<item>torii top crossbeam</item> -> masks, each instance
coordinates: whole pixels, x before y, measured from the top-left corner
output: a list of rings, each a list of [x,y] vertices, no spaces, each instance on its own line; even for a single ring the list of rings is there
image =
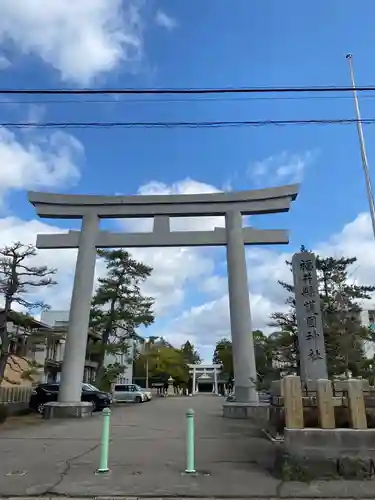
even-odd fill
[[[222,193],[171,195],[104,196],[90,195],[70,195],[33,192],[28,192],[28,199],[35,207],[38,215],[43,218],[74,219],[82,218],[86,213],[96,213],[99,218],[140,218],[158,216],[180,217],[225,215],[230,210],[238,210],[244,215],[275,213],[288,211],[292,202],[297,198],[299,184],[294,184],[280,187],[256,190]]]
[[[95,243],[97,248],[169,247],[204,246],[222,246],[227,244],[226,228],[216,228],[210,231],[170,231],[170,217],[222,216],[232,211],[236,211],[244,215],[275,213],[288,211],[298,192],[298,185],[290,185],[275,188],[237,192],[187,195],[119,196],[69,195],[29,192],[29,200],[35,207],[38,215],[43,218],[77,219],[86,217],[105,218],[154,218],[153,231],[148,233],[117,233],[98,230]],[[243,245],[260,245],[286,244],[290,241],[288,231],[276,229],[263,230],[246,227],[242,229]],[[70,231],[62,234],[41,234],[37,236],[37,247],[45,249],[62,248],[79,248],[80,231]]]

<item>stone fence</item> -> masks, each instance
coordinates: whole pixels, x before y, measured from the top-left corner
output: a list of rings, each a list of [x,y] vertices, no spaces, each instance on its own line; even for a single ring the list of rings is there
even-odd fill
[[[32,391],[32,387],[25,387],[16,386],[12,387],[0,387],[0,405],[6,405],[8,415],[16,415],[22,413],[29,408],[29,403]]]
[[[0,387],[0,404],[23,403],[29,403],[30,398],[32,391],[32,387],[20,387],[16,386],[14,387]]]
[[[324,429],[344,428],[365,429],[369,426],[375,426],[373,414],[375,410],[375,388],[370,386],[367,380],[357,379],[352,379],[333,381],[323,379],[302,385],[299,376],[286,376],[280,381],[274,382],[272,388],[272,406],[284,408],[285,414],[285,427],[289,429],[301,429],[307,427],[318,427]]]
[[[285,480],[285,471],[293,475],[289,479],[335,478],[360,479],[375,477],[375,388],[370,386],[366,380],[356,379],[333,381],[322,379],[302,385],[299,376],[287,376],[272,385],[272,401],[269,409],[268,432],[282,440],[279,466]]]

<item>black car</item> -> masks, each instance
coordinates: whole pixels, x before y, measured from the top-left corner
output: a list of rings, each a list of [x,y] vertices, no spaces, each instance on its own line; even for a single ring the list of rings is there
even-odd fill
[[[44,405],[49,402],[58,401],[59,383],[54,383],[46,384],[41,384],[35,387],[31,396],[29,405],[30,409],[42,414],[44,410]],[[98,411],[108,407],[112,402],[112,396],[105,392],[101,391],[92,385],[87,383],[82,383],[82,392],[81,401],[90,402],[93,404],[93,410]]]

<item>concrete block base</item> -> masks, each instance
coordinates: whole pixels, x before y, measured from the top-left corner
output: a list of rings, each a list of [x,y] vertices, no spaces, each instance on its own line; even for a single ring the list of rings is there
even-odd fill
[[[356,480],[373,479],[375,474],[375,429],[320,429],[307,428],[303,429],[284,429],[284,444],[278,451],[274,472],[285,481],[307,481],[329,479],[347,479]]]
[[[227,418],[244,419],[249,419],[256,425],[262,428],[266,425],[269,417],[269,403],[254,403],[246,402],[248,403],[234,402],[225,402],[223,405],[223,417]]]
[[[303,456],[307,455],[322,458],[339,458],[343,456],[357,455],[358,457],[375,459],[375,429],[353,429],[347,428],[325,429],[314,428],[294,429],[289,429],[285,428],[284,435],[285,450],[290,454],[294,456]]]
[[[45,404],[43,415],[43,419],[64,418],[79,418],[88,417],[92,416],[93,411],[93,407],[92,403],[88,402],[50,402]]]

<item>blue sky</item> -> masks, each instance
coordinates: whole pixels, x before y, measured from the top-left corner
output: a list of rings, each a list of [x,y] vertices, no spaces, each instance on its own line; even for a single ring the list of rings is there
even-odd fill
[[[326,125],[319,126],[253,127],[210,129],[126,129],[12,130],[0,131],[0,159],[4,166],[0,168],[3,244],[20,237],[35,238],[36,231],[48,231],[47,223],[65,228],[75,225],[53,221],[35,222],[35,213],[26,200],[26,189],[108,194],[142,192],[194,192],[213,189],[249,189],[301,181],[300,194],[289,215],[253,217],[251,223],[258,227],[291,229],[291,244],[285,248],[253,248],[248,251],[249,275],[255,327],[265,327],[270,310],[282,307],[283,298],[275,281],[289,275],[282,261],[302,244],[326,252],[355,252],[360,260],[353,275],[356,280],[375,278],[375,270],[367,254],[373,251],[357,134],[354,126]],[[350,2],[318,0],[309,4],[288,0],[250,0],[187,2],[181,0],[77,1],[74,7],[60,0],[41,13],[38,0],[24,0],[23,11],[11,1],[3,1],[0,6],[0,88],[111,88],[126,87],[143,88],[350,85],[346,53],[353,52],[357,85],[371,85],[375,78],[375,68],[372,62],[374,2],[364,0],[354,9]],[[1,105],[1,122],[34,121],[101,121],[110,122],[323,119],[355,117],[351,94],[289,95],[182,97],[37,97],[17,96]],[[228,332],[228,313],[218,319],[217,310],[227,310],[224,250],[169,250],[164,252],[136,251],[136,255],[154,265],[156,275],[151,290],[162,305],[152,332],[168,335],[178,343],[187,336],[200,345],[205,357],[210,359],[213,343]],[[69,254],[61,272],[61,283],[53,307],[68,307],[74,257]],[[361,95],[362,117],[374,118],[375,95]],[[365,129],[370,166],[375,155],[374,128],[368,125]],[[189,274],[185,262],[192,262],[193,271]],[[105,102],[82,103],[85,98]],[[176,278],[185,265],[186,275]],[[111,224],[118,229],[120,221]]]

